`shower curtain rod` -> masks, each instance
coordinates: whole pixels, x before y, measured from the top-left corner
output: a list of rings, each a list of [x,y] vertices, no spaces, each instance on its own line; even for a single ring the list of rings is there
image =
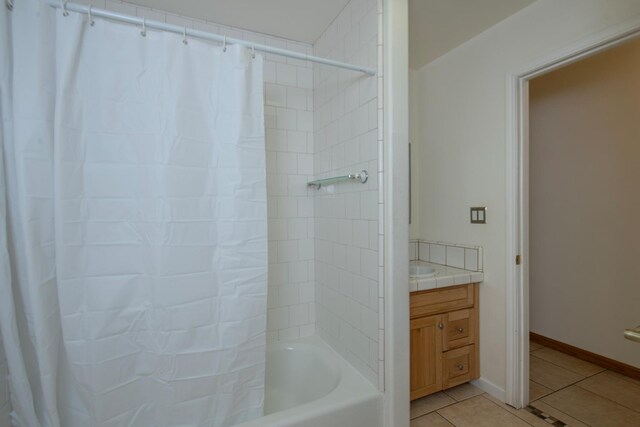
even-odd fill
[[[86,14],[90,13],[92,17],[100,17],[142,26],[148,28],[171,32],[193,38],[197,38],[222,43],[237,44],[242,45],[257,51],[298,59],[360,72],[373,76],[377,73],[374,69],[355,65],[326,58],[319,57],[279,48],[251,42],[251,41],[228,37],[175,25],[119,13],[103,9],[100,9],[80,4],[56,0],[42,0],[47,4],[53,7],[75,12]]]

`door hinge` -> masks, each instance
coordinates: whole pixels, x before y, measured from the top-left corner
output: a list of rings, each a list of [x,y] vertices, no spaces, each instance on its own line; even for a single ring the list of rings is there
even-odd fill
[[[521,265],[521,255],[516,255],[515,261],[516,263],[516,265]]]

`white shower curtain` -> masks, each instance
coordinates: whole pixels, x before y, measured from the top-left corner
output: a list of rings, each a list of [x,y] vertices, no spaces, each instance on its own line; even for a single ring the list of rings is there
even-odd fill
[[[2,141],[0,164],[0,331],[7,357],[15,425],[28,427],[153,426],[225,426],[263,415],[267,274],[267,219],[261,58],[233,45],[226,50],[193,39],[184,44],[182,36],[149,30],[144,38],[137,27],[100,20],[90,27],[87,17],[72,12],[67,16],[35,0],[15,2],[14,12],[0,11],[0,78]]]

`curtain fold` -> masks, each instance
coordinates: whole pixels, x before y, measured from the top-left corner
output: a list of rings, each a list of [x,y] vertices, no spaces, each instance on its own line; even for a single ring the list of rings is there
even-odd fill
[[[99,20],[91,28],[86,17],[72,12],[67,16],[34,0],[27,0],[2,13],[1,78],[2,150],[0,184],[0,329],[7,356],[15,424],[21,426],[227,426],[263,415],[267,274],[267,220],[261,56],[252,57],[243,47],[229,46],[226,51],[195,39],[184,44],[180,35],[151,31],[143,38],[135,26]]]

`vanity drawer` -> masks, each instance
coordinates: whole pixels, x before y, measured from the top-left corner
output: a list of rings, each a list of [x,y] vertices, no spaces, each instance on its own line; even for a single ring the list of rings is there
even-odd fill
[[[443,370],[442,375],[443,389],[447,389],[466,382],[476,378],[475,365],[475,345],[470,345],[465,347],[460,348],[443,353]]]
[[[473,307],[474,303],[474,284],[449,287],[441,289],[418,292],[412,292],[410,299],[410,317],[413,318]]]
[[[447,313],[443,316],[443,351],[453,349],[470,345],[476,343],[476,322],[475,309],[471,308]]]

